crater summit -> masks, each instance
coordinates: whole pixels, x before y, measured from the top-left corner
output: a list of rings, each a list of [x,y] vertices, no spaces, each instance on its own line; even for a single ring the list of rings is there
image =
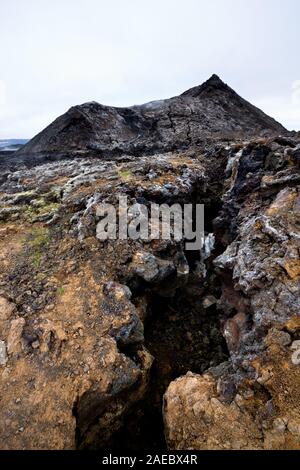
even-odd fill
[[[212,75],[210,79],[201,85],[190,89],[178,96],[171,98],[125,108],[100,105],[96,102],[90,102],[72,107],[36,136],[18,152],[19,155],[60,154],[88,153],[103,154],[127,153],[137,155],[141,152],[171,151],[177,149],[184,149],[212,138],[221,138],[248,137],[262,135],[282,134],[287,132],[283,126],[254,106],[242,98],[216,75]]]

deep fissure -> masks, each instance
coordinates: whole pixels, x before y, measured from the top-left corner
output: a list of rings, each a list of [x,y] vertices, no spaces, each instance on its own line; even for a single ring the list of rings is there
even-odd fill
[[[212,262],[222,249],[217,241],[212,254],[204,261],[199,250],[178,252],[173,256],[184,256],[189,266],[189,275],[175,290],[168,293],[168,282],[171,286],[175,279],[164,280],[161,285],[149,286],[132,279],[128,284],[133,294],[132,303],[141,301],[147,304],[147,312],[144,321],[145,346],[154,358],[147,389],[143,399],[132,405],[123,418],[121,426],[116,426],[116,430],[110,434],[110,438],[103,443],[98,437],[91,443],[85,442],[85,437],[77,426],[77,447],[82,448],[108,448],[116,451],[125,450],[138,451],[143,448],[152,451],[166,450],[162,409],[163,403],[163,396],[170,382],[190,371],[201,374],[206,370],[227,360],[228,354],[226,343],[221,331],[221,313],[218,309],[217,300],[221,294],[221,284]],[[213,221],[220,211],[221,203],[219,198],[221,181],[214,186],[215,196],[205,194],[205,221],[205,234],[213,233]],[[117,345],[120,352],[136,361],[136,351],[142,346],[126,345]],[[192,202],[201,202],[201,195],[196,191],[191,195]],[[170,253],[164,255],[170,257]]]
[[[202,373],[210,367],[215,366],[227,359],[227,348],[220,329],[219,313],[214,305],[204,309],[200,300],[196,303],[194,298],[187,300],[187,294],[186,289],[192,289],[191,285],[187,284],[185,288],[179,290],[173,298],[163,298],[158,295],[154,295],[150,304],[147,319],[145,323],[145,346],[154,357],[149,386],[143,401],[135,406],[125,419],[124,425],[114,436],[111,442],[112,449],[117,450],[129,449],[135,452],[143,448],[153,451],[165,450],[166,446],[164,438],[164,430],[162,412],[163,396],[170,382],[190,371],[197,373]],[[208,285],[203,289],[209,291]]]

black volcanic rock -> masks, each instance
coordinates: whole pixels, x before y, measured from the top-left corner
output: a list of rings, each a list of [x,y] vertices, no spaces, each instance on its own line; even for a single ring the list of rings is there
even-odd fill
[[[19,151],[17,155],[38,155],[79,154],[94,153],[98,154],[127,153],[136,155],[140,152],[166,151],[184,148],[215,137],[229,138],[242,136],[246,137],[270,134],[283,134],[287,132],[283,126],[246,101],[238,95],[217,76],[213,75],[210,79],[201,85],[193,88],[176,97],[164,100],[153,101],[146,104],[124,108],[105,106],[95,102],[91,102],[70,108],[66,113],[58,118]]]
[[[300,134],[290,132],[241,98],[214,75],[210,80],[176,98],[128,108],[113,108],[94,103],[73,107],[18,152],[0,157],[0,449],[77,449],[156,452],[187,449],[224,450],[300,449],[300,228]],[[176,237],[171,207],[197,203],[205,205],[205,242],[202,250],[190,249]],[[141,216],[148,224],[150,239],[121,238],[98,239],[101,203],[111,204],[117,209],[116,235],[120,234],[120,215],[127,213],[131,228],[142,231]],[[168,221],[152,219],[152,203],[170,206],[170,237],[164,234]],[[128,201],[128,212],[119,206],[120,197]],[[151,237],[157,226],[160,236]]]

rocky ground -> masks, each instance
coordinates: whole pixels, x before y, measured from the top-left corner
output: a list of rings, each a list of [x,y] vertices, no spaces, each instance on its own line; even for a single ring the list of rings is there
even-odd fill
[[[251,137],[246,141],[238,136],[212,139],[173,149],[167,148],[142,153],[107,152],[63,154],[38,153],[28,159],[24,150],[10,158],[1,156],[0,193],[0,439],[2,449],[185,449],[300,449],[300,336],[299,297],[300,137],[271,129],[268,136]],[[101,201],[116,204],[120,195],[127,196],[129,203],[204,203],[206,240],[216,240],[201,251],[186,251],[183,242],[171,240],[101,240],[96,239],[97,205]],[[189,91],[189,98],[200,92],[198,88]]]
[[[220,311],[222,328],[230,356],[228,361],[209,369],[202,376],[190,372],[170,384],[164,398],[164,412],[166,439],[171,449],[300,449],[300,398],[299,394],[300,336],[300,298],[299,223],[300,211],[299,185],[300,177],[299,168],[300,146],[289,140],[276,139],[272,142],[253,142],[231,153],[225,173],[223,207],[214,222],[215,231],[220,243],[227,249],[213,260],[214,269],[222,284],[220,297],[217,302],[217,307]]]

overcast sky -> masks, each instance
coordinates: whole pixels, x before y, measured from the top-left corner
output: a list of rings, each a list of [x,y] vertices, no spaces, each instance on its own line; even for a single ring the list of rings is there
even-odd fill
[[[300,129],[300,0],[25,0],[0,0],[0,138],[30,138],[74,104],[94,100],[104,104],[119,106],[131,105],[176,95],[193,86],[200,84],[215,73],[245,98],[263,109],[290,129]]]

